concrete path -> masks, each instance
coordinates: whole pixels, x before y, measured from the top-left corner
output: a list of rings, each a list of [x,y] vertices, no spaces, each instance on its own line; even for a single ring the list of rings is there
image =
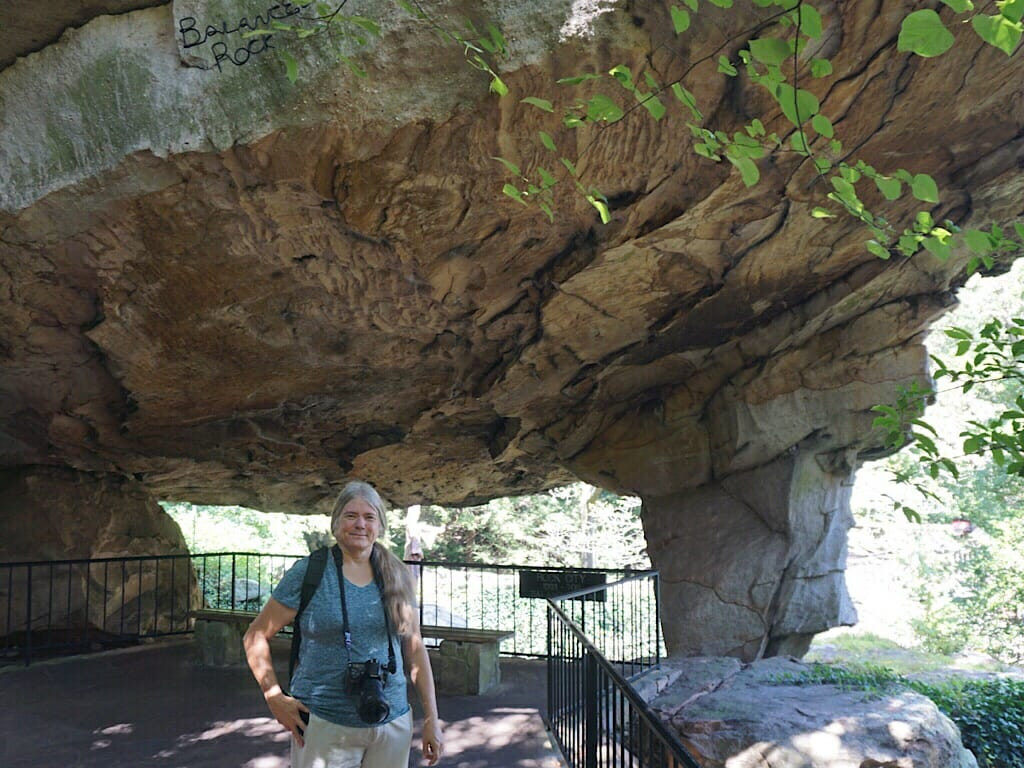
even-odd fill
[[[0,670],[0,767],[16,768],[288,768],[289,735],[271,718],[247,669],[206,669],[195,664],[191,640],[175,640],[88,656],[42,662],[28,667],[8,667]],[[544,662],[530,660],[502,659],[503,684],[485,696],[441,697],[438,705],[445,727],[446,749],[441,765],[450,768],[557,768],[562,763],[550,744],[539,714],[545,694]],[[422,766],[417,730],[409,766]],[[275,660],[287,665],[287,645],[275,646]]]

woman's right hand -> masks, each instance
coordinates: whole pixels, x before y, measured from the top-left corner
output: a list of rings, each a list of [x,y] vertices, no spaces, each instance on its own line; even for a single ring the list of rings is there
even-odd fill
[[[284,693],[278,685],[264,694],[268,707],[275,719],[287,729],[291,731],[299,746],[304,746],[303,736],[306,723],[302,720],[301,713],[309,713],[309,709],[299,700]]]

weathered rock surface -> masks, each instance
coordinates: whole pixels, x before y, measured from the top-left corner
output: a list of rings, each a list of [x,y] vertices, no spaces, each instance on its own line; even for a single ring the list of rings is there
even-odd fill
[[[645,698],[705,768],[977,768],[976,758],[963,747],[957,727],[928,698],[909,691],[878,693],[846,691],[831,685],[795,685],[784,680],[797,677],[808,668],[793,659],[781,657],[744,664],[733,658],[670,659],[663,668],[642,679],[637,687]]]
[[[233,30],[268,7],[239,0],[180,0],[157,7],[91,18],[91,8],[124,11],[124,4],[55,3],[76,28],[0,71],[0,466],[31,474],[35,467],[69,467],[99,479],[130,478],[158,498],[320,512],[349,476],[371,479],[393,503],[471,503],[581,479],[645,499],[645,527],[672,611],[716,617],[699,638],[675,622],[666,636],[673,652],[756,654],[801,649],[814,632],[852,620],[842,576],[848,505],[842,490],[860,461],[880,453],[870,407],[927,375],[922,333],[953,302],[965,257],[880,261],[863,250],[867,235],[848,221],[811,218],[829,188],[792,152],[761,161],[761,184],[749,190],[729,168],[697,157],[680,113],[656,123],[638,109],[617,125],[571,132],[519,100],[526,95],[565,100],[558,78],[625,64],[667,83],[682,76],[716,126],[735,131],[754,113],[784,134],[787,124],[758,91],[717,74],[714,51],[749,37],[750,15],[701,10],[688,37],[675,39],[666,4],[495,1],[486,11],[505,28],[511,54],[500,66],[511,95],[499,100],[454,47],[392,6],[351,2],[345,11],[381,17],[383,35],[353,55],[370,73],[359,80],[318,43],[274,36],[271,49],[237,55],[252,42]],[[906,168],[936,176],[944,194],[929,213],[967,225],[1019,220],[1024,128],[1021,62],[979,42],[966,24],[949,54],[925,61],[896,51],[899,24],[914,2],[827,4],[821,53],[833,57],[833,75],[806,83],[857,155],[880,169]],[[557,187],[555,223],[501,196],[500,155],[529,168],[551,159],[535,138],[545,129],[613,204],[609,226],[564,183]],[[920,206],[906,199],[887,207],[887,218],[902,228]],[[299,81],[293,87],[274,53],[286,48],[298,59]],[[482,10],[460,6],[437,11],[445,25]],[[704,582],[689,563],[716,563]]]
[[[44,564],[31,569],[24,566],[6,569],[0,583],[0,637],[32,627],[37,630],[51,628],[96,630],[115,635],[139,630],[166,632],[182,629],[182,605],[202,606],[198,585],[187,558],[173,564],[156,556],[189,554],[180,530],[139,482],[121,476],[107,477],[54,467],[0,471],[0,562],[118,559],[114,562],[74,563],[53,568]]]

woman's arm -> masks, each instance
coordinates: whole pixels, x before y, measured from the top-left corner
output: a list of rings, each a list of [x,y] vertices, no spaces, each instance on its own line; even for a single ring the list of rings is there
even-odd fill
[[[263,693],[268,706],[275,719],[291,732],[301,747],[304,743],[302,736],[305,725],[299,713],[310,711],[303,703],[283,692],[273,668],[270,646],[270,639],[293,620],[298,612],[271,598],[252,622],[244,636],[243,642],[248,664]]]
[[[422,751],[428,765],[436,765],[443,751],[443,738],[438,714],[435,689],[430,660],[419,630],[418,623],[414,623],[412,631],[403,637],[403,655],[410,678],[419,696],[424,714],[424,722],[422,732]]]

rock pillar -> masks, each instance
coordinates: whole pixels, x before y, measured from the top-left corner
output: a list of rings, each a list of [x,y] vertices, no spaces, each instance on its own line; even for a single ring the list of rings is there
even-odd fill
[[[662,623],[670,655],[736,656],[746,661],[781,654],[803,655],[814,634],[835,626],[853,624],[857,618],[844,581],[847,533],[853,522],[849,504],[853,473],[823,469],[812,453],[795,450],[763,466],[671,495],[643,498],[643,521],[652,565],[661,571]]]
[[[194,573],[187,557],[167,558],[160,556],[189,554],[181,531],[139,482],[118,475],[79,472],[71,469],[39,466],[0,471],[0,637],[20,635],[28,630],[76,634],[80,630],[113,635],[160,632],[186,628],[186,608],[202,604]],[[33,562],[37,565],[13,565]]]

